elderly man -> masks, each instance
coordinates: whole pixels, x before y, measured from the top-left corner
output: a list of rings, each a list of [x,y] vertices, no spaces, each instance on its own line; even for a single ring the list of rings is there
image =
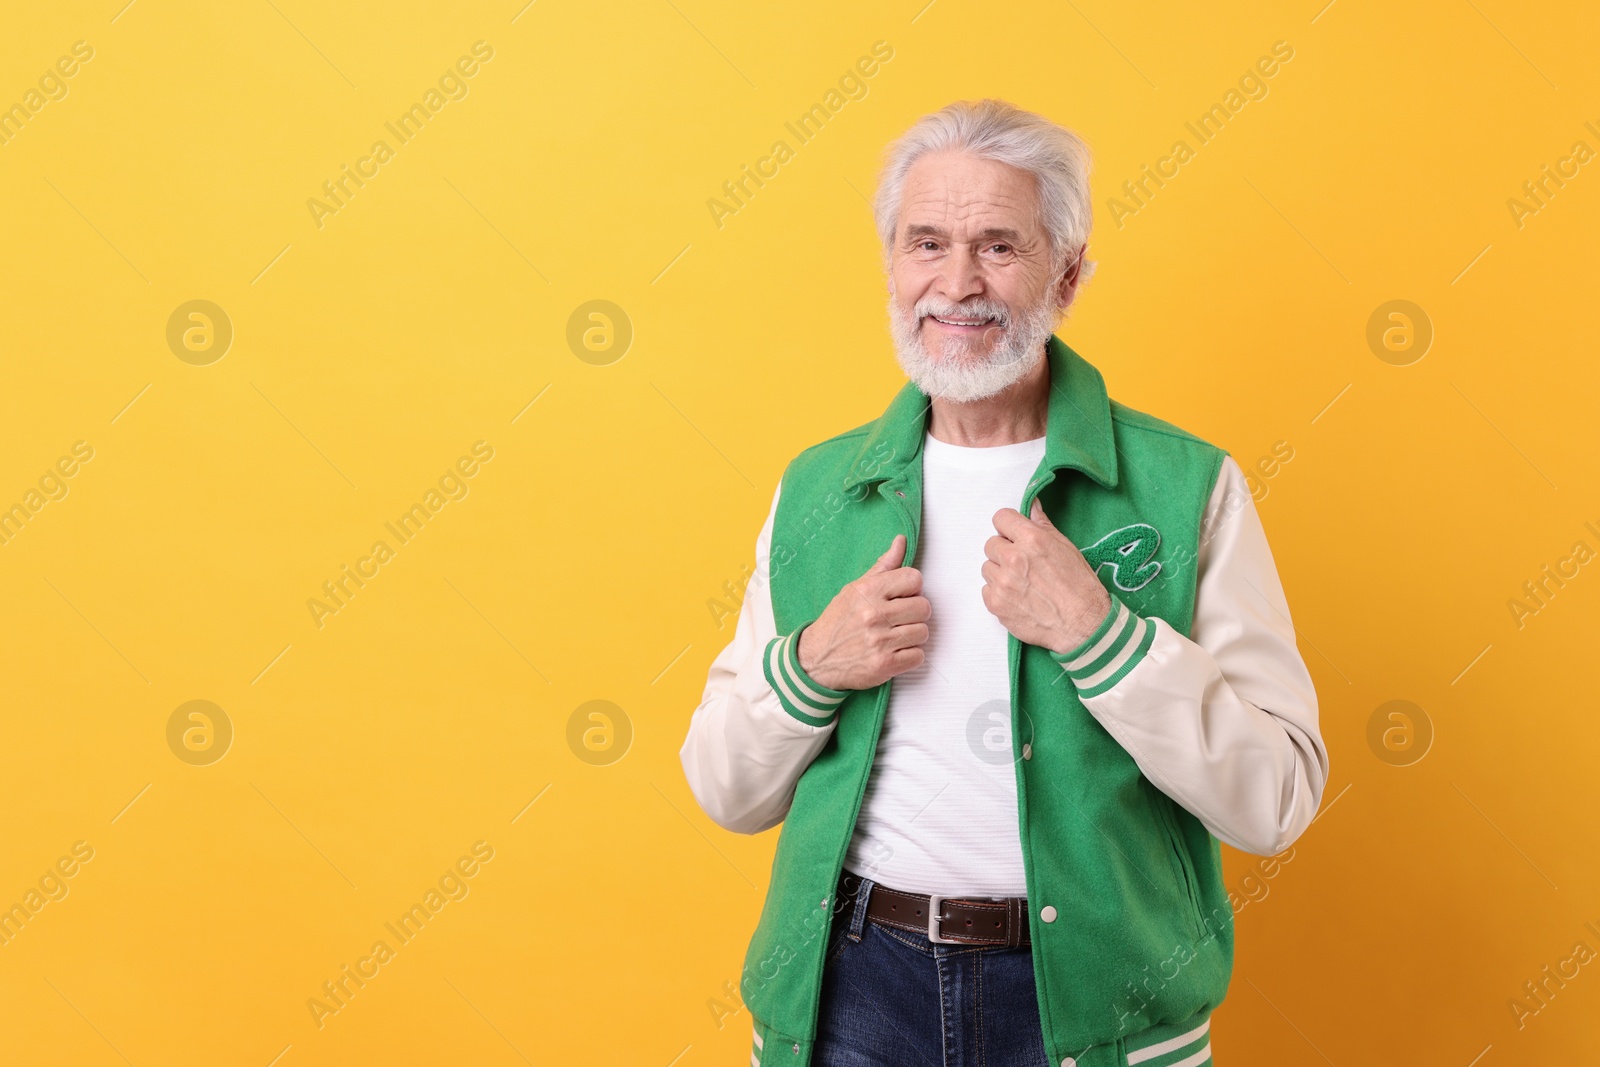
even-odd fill
[[[1281,585],[1240,466],[1222,450],[1172,425],[1109,400],[1101,374],[1053,333],[1092,267],[1084,256],[1091,222],[1087,148],[1071,131],[1000,101],[954,104],[917,122],[890,150],[874,204],[889,277],[891,337],[909,381],[878,419],[805,450],[787,467],[756,545],[757,566],[731,643],[716,657],[680,757],[699,804],[725,829],[755,834],[783,822],[764,908],[747,954],[740,990],[754,1022],[752,1064],[1198,1067],[1211,1062],[1209,1022],[1230,981],[1234,929],[1218,841],[1264,856],[1285,850],[1314,818],[1329,772],[1312,682],[1299,653]]]

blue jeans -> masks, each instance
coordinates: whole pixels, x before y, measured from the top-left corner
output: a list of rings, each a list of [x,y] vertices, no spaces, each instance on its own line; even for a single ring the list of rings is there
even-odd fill
[[[863,879],[851,912],[835,912],[825,959],[813,1063],[820,1067],[1050,1067],[1044,1044],[1030,949],[931,943],[925,935],[909,933],[867,921],[865,911],[870,880]]]

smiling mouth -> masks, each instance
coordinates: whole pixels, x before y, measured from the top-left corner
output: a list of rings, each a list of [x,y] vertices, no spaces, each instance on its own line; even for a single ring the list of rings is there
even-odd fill
[[[930,315],[933,320],[948,327],[970,329],[976,329],[998,324],[995,318],[974,319],[968,318],[947,318]]]

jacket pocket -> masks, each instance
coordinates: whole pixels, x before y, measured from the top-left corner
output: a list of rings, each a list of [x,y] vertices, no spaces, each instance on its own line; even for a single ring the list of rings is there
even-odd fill
[[[1151,800],[1168,841],[1188,903],[1194,934],[1202,933],[1201,907],[1198,892],[1198,880],[1178,826],[1176,805],[1168,796],[1151,786]]]

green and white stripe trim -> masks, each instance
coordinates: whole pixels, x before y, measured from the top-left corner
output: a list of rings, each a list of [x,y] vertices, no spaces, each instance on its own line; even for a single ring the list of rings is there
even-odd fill
[[[799,1055],[801,1048],[798,1042],[790,1042],[786,1047],[784,1043],[786,1039],[779,1035],[774,1035],[770,1029],[758,1019],[752,1018],[752,1036],[751,1067],[760,1067],[764,1048],[764,1031],[776,1041],[775,1051],[778,1055],[775,1061],[788,1066],[792,1058],[781,1053],[788,1052],[795,1056]]]
[[[1111,606],[1106,617],[1094,633],[1076,648],[1064,654],[1051,653],[1072,680],[1081,697],[1091,697],[1106,692],[1124,677],[1143,659],[1155,636],[1155,623],[1130,610],[1115,593],[1110,593]]]
[[[1209,1036],[1210,1018],[1208,1014],[1198,1025],[1190,1026],[1197,1016],[1180,1023],[1154,1026],[1128,1039],[1124,1045],[1126,1067],[1210,1067],[1213,1063]],[[760,1067],[764,1043],[762,1023],[752,1017],[752,1032],[751,1067]]]
[[[801,628],[786,636],[772,639],[767,646],[763,664],[766,678],[785,710],[798,721],[814,727],[824,727],[831,723],[837,708],[849,694],[819,685],[800,668],[797,651]]]
[[[1210,1017],[1198,1026],[1171,1037],[1163,1037],[1164,1032],[1170,1032],[1171,1027],[1156,1027],[1149,1031],[1152,1043],[1136,1048],[1129,1044],[1126,1048],[1127,1067],[1201,1067],[1212,1063],[1209,1029]]]

